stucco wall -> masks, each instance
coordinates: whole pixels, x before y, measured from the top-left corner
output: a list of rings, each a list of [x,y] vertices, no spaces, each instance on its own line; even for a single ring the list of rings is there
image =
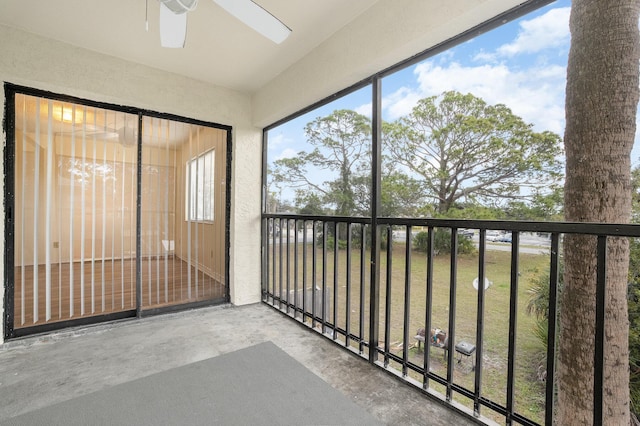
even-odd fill
[[[7,82],[98,101],[131,106],[233,126],[232,198],[231,225],[230,272],[231,301],[235,304],[253,303],[260,300],[260,208],[261,130],[251,125],[250,99],[247,95],[89,51],[0,25],[0,82]],[[0,262],[0,299],[4,294],[4,262]],[[0,105],[4,106],[4,88],[0,92]],[[0,215],[0,227],[4,228],[4,209]],[[4,192],[4,180],[0,184],[0,197]],[[0,239],[0,245],[4,252],[4,239]],[[3,132],[2,141],[4,147],[6,136]],[[4,302],[0,300],[0,309],[4,308]]]

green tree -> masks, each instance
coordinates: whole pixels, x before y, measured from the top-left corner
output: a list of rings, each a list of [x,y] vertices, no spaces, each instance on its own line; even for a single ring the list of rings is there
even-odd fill
[[[419,176],[431,196],[437,199],[439,213],[445,213],[457,202],[471,199],[480,200],[523,197],[522,187],[539,188],[560,178],[560,165],[557,158],[561,153],[560,137],[552,132],[534,132],[531,125],[526,123],[503,104],[490,105],[474,95],[451,91],[420,100],[409,115],[389,124],[385,133],[385,147],[393,160]]]
[[[321,200],[317,194],[313,193],[305,194],[303,193],[296,197],[297,202],[296,206],[299,214],[310,215],[322,215],[326,213]]]
[[[477,203],[456,203],[444,214],[435,213],[434,217],[457,219],[466,219],[487,220],[504,219],[504,209],[492,206],[481,205]]]
[[[640,14],[640,0],[573,0],[570,20],[571,42],[567,70],[565,148],[566,153],[565,216],[568,221],[612,223],[628,223],[631,217],[632,193],[630,174],[630,156],[635,138],[639,85],[640,35],[638,29]],[[593,356],[596,280],[596,242],[593,237],[566,235],[564,242],[564,289],[561,296],[559,350],[557,368],[558,399],[557,424],[591,424],[593,420]],[[609,238],[607,245],[607,284],[605,306],[605,374],[603,387],[605,424],[626,425],[630,424],[629,395],[629,348],[627,296],[629,257],[629,243],[627,238]]]
[[[308,142],[314,149],[310,152],[300,152],[296,157],[277,160],[273,163],[273,179],[280,185],[285,186],[296,191],[296,205],[305,206],[313,199],[316,207],[319,199],[325,211],[329,206],[336,215],[361,215],[369,212],[369,196],[355,191],[368,191],[370,184],[362,184],[370,181],[371,145],[371,124],[367,117],[350,110],[337,110],[328,116],[317,118],[305,126],[305,134]],[[317,179],[318,174],[329,179],[321,181]],[[317,174],[309,173],[316,170]]]
[[[505,218],[509,220],[524,220],[547,221],[561,221],[563,218],[563,193],[561,187],[554,187],[551,192],[539,193],[535,192],[529,201],[512,200],[505,208]]]
[[[391,171],[381,177],[381,208],[380,215],[388,217],[413,217],[420,216],[419,208],[424,207],[426,198],[424,187],[420,181],[398,171]]]

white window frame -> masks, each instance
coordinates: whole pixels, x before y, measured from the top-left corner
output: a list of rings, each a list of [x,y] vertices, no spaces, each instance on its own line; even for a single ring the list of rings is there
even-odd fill
[[[215,178],[215,149],[211,149],[200,154],[188,160],[185,166],[185,220],[191,222],[201,222],[210,223],[214,221]]]

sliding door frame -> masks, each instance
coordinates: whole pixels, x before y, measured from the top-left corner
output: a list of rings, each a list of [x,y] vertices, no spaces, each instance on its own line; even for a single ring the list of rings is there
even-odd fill
[[[3,160],[4,172],[4,210],[5,214],[4,253],[4,339],[10,339],[40,333],[45,333],[74,326],[81,326],[123,319],[147,316],[229,302],[230,298],[229,266],[230,238],[232,140],[232,126],[192,119],[175,115],[132,107],[106,103],[51,92],[5,82],[4,87],[5,94],[4,129],[6,137]],[[15,311],[14,305],[15,287],[14,261],[15,251],[15,142],[16,128],[15,97],[20,94],[86,106],[137,115],[138,130],[142,128],[143,117],[151,117],[218,129],[226,131],[226,168],[225,183],[224,266],[225,291],[222,298],[149,309],[142,309],[141,289],[141,229],[142,165],[142,131],[137,131],[136,236],[136,305],[135,309],[101,315],[83,317],[15,329],[14,319]]]

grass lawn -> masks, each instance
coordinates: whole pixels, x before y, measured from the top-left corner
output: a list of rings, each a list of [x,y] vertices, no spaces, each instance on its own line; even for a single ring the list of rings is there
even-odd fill
[[[485,293],[484,328],[484,344],[481,395],[506,407],[510,279],[511,273],[510,252],[486,251],[485,275],[492,283]],[[534,321],[526,312],[530,280],[544,270],[549,261],[546,255],[520,254],[519,261],[518,313],[517,318],[515,399],[516,412],[541,423],[544,417],[544,383],[537,379],[538,370],[544,358],[543,346],[533,333]],[[424,327],[426,303],[426,257],[424,253],[412,252],[409,292],[405,293],[405,244],[394,243],[391,270],[389,335],[385,336],[385,320],[387,252],[381,251],[380,317],[379,340],[381,347],[387,337],[392,352],[402,356],[405,304],[405,295],[409,296],[409,345],[414,346],[416,342],[413,338],[419,328]],[[339,327],[346,328],[348,311],[350,332],[358,336],[360,323],[360,279],[361,261],[359,249],[352,250],[351,263],[348,274],[346,250],[326,251],[326,270],[322,268],[322,248],[316,250],[316,265],[315,286],[322,287],[323,274],[326,278],[325,285],[330,294],[326,321],[333,322],[333,309],[336,308],[336,321]],[[478,274],[478,254],[458,256],[456,287],[455,342],[465,341],[476,345],[477,303],[478,293],[471,284]],[[450,257],[442,255],[434,258],[432,306],[432,327],[449,331]],[[295,287],[301,295],[303,282],[303,254],[306,249],[306,288],[312,288],[312,246],[298,246],[298,277],[294,276],[295,253],[293,245],[283,244],[282,263],[285,271],[289,262],[289,288],[292,302]],[[454,383],[473,391],[475,375],[471,370],[471,358],[454,367]],[[365,257],[364,291],[365,295],[363,339],[368,340],[370,258],[368,252]],[[431,371],[446,378],[446,363],[439,348],[431,348]],[[422,366],[423,353],[412,346],[409,352],[410,361]],[[483,407],[482,414],[502,423],[503,418]],[[472,402],[458,394],[453,399],[472,408]],[[279,266],[275,271],[276,290],[280,283]],[[282,275],[283,294],[287,284],[287,275]],[[275,264],[279,265],[280,252],[277,246]],[[274,277],[272,269],[268,274],[272,286]],[[348,295],[346,284],[348,277],[351,282]],[[422,380],[418,374],[411,374],[416,380]],[[401,369],[400,365],[390,363],[391,367]],[[442,387],[435,385],[436,390],[444,392]],[[274,260],[271,251],[270,262]]]

